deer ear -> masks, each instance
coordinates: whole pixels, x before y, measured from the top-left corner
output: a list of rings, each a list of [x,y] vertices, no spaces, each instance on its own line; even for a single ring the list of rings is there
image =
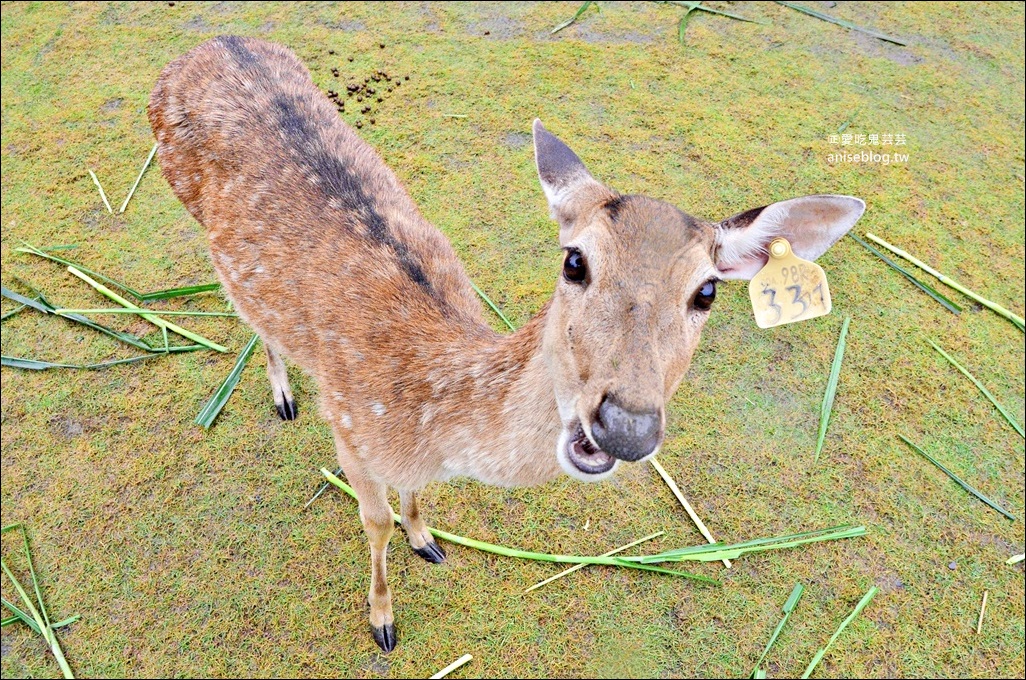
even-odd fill
[[[787,238],[794,253],[805,260],[815,260],[851,229],[865,210],[865,204],[861,199],[840,195],[813,195],[780,202],[741,213],[727,219],[716,225],[716,265],[724,278],[751,279],[768,261],[768,245],[777,237]]]
[[[533,125],[533,134],[536,164],[541,185],[549,204],[552,217],[560,224],[560,242],[565,243],[569,238],[571,229],[584,203],[583,199],[598,190],[605,194],[612,193],[593,178],[577,155],[564,143],[545,129],[540,120],[536,119]]]

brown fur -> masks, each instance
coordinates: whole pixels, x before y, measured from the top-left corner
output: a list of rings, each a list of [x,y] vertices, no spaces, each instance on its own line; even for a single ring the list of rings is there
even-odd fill
[[[581,250],[588,258],[587,286],[561,278],[552,301],[518,332],[504,337],[488,329],[469,281],[449,242],[422,215],[382,159],[341,120],[298,59],[283,46],[231,36],[210,40],[165,67],[153,91],[149,111],[163,173],[188,210],[206,227],[215,269],[239,313],[260,335],[268,349],[268,370],[280,414],[289,419],[296,415],[280,354],[295,362],[317,381],[322,412],[333,428],[340,463],[359,497],[361,515],[371,546],[370,620],[378,643],[388,651],[395,643],[390,596],[385,577],[385,551],[393,526],[385,488],[400,489],[403,523],[412,546],[422,554],[437,549],[417,509],[415,492],[434,480],[461,475],[500,485],[536,485],[573,468],[561,457],[578,422],[591,441],[602,403],[612,396],[628,412],[655,413],[659,444],[665,423],[665,405],[686,372],[708,312],[693,305],[697,290],[718,276],[714,258],[722,238],[718,226],[689,217],[672,206],[640,196],[622,197],[592,179],[571,151],[535,123],[539,173],[560,227],[560,245]],[[735,236],[730,252],[762,252]]]

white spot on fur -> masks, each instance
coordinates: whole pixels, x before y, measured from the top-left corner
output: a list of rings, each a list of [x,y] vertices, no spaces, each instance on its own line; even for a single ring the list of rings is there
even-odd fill
[[[352,425],[353,425],[351,416],[347,413],[342,413],[339,418],[339,421],[342,426],[347,429],[352,429]]]
[[[378,402],[373,402],[371,405],[371,410],[375,415],[380,417],[385,415],[387,411],[386,407],[382,403]]]

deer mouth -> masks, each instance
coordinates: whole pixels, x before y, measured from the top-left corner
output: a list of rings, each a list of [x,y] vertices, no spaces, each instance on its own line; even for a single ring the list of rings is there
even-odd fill
[[[578,471],[588,475],[596,475],[608,472],[615,466],[616,460],[613,456],[600,449],[587,437],[582,424],[578,423],[576,429],[568,439],[565,448],[567,459]]]

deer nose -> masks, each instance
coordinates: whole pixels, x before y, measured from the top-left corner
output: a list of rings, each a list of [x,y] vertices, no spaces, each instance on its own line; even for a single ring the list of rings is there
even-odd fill
[[[591,433],[597,445],[604,451],[614,457],[626,461],[636,461],[652,453],[661,442],[662,436],[661,415],[659,410],[643,411],[631,411],[620,405],[614,396],[606,394],[596,413],[591,428]]]

